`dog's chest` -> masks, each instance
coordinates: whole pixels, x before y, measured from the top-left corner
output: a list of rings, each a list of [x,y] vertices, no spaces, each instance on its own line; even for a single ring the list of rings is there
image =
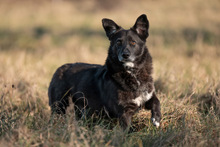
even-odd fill
[[[141,77],[139,76],[138,76],[127,71],[129,74],[136,82],[138,86],[137,86],[139,90],[142,89],[142,90],[141,90],[142,92],[139,93],[138,96],[133,99],[132,98],[132,102],[136,104],[138,107],[142,105],[146,102],[150,100],[151,99],[153,95],[154,89],[151,83],[150,85],[149,82],[144,81],[145,82],[139,82],[142,81],[142,80],[137,77]],[[147,83],[148,84],[143,84],[143,83]],[[144,89],[146,90],[144,91],[142,91]]]
[[[121,85],[121,87],[125,89],[125,91],[123,90],[118,93],[119,103],[119,104],[126,105],[129,103],[131,103],[136,104],[139,108],[139,106],[144,105],[144,103],[148,101],[152,98],[154,90],[153,82],[150,80],[153,78],[144,76],[141,74],[134,74],[133,72],[129,71],[125,72],[127,73],[118,74],[114,77],[117,82]]]
[[[152,98],[154,90],[153,92],[153,90],[150,92],[146,91],[141,93],[138,97],[135,98],[131,101],[134,103],[138,106],[140,106],[144,104],[144,103],[148,101]]]

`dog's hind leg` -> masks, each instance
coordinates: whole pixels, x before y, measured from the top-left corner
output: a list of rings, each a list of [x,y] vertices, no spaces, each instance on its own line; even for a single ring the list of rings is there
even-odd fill
[[[160,125],[161,116],[160,103],[160,102],[157,97],[155,93],[153,93],[153,95],[151,99],[145,103],[145,109],[151,110],[152,117],[151,117],[153,124],[157,127],[161,126]]]
[[[62,103],[64,102],[55,102],[53,103],[55,104],[51,105],[51,109],[52,115],[53,113],[60,114],[65,114],[66,112],[66,108],[65,104]]]

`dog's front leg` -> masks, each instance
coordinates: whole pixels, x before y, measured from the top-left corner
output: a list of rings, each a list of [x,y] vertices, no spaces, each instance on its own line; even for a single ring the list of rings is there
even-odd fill
[[[126,107],[125,105],[124,110],[122,116],[120,118],[120,125],[123,129],[124,130],[129,130],[129,129],[131,126],[131,121],[132,117],[136,111],[137,111],[138,107],[137,105],[133,103],[128,103],[130,104],[126,104]]]
[[[151,110],[152,116],[151,118],[153,123],[156,127],[159,127],[160,126],[161,114],[160,106],[160,102],[157,97],[155,93],[153,93],[153,95],[151,99],[145,103],[145,109]]]

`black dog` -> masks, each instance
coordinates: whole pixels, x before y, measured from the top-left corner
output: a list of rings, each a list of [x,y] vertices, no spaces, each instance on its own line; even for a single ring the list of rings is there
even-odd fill
[[[66,109],[69,105],[69,98],[71,97],[75,107],[84,115],[102,111],[104,109],[108,116],[119,118],[121,126],[125,129],[130,127],[132,115],[142,106],[146,109],[151,110],[153,124],[158,127],[160,124],[161,115],[160,108],[160,103],[155,93],[154,84],[152,76],[152,59],[145,44],[148,36],[149,23],[146,15],[144,14],[138,17],[134,26],[128,30],[126,30],[119,26],[113,21],[109,19],[103,19],[102,23],[105,30],[106,34],[110,41],[110,46],[108,52],[108,56],[104,66],[99,65],[80,63],[70,64],[66,64],[57,69],[57,70],[53,76],[49,89],[49,105],[51,106],[52,112],[61,113],[65,113]]]

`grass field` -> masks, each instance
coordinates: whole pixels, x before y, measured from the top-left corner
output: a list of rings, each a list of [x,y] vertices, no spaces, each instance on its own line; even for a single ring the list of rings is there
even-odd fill
[[[45,1],[41,0],[37,1],[24,0],[19,2],[14,0],[5,1],[0,0],[0,119],[0,146],[127,146],[137,146],[141,147],[150,146],[220,146],[220,2],[216,0],[207,1],[203,0],[181,0],[177,1],[173,0],[155,1],[148,0],[130,1],[106,1],[95,0],[76,2],[59,0]],[[109,43],[101,24],[101,19],[105,17],[112,19],[125,28],[130,28],[134,23],[137,17],[145,12],[150,22],[150,35],[147,41],[147,45],[154,61],[154,77],[157,94],[161,102],[162,116],[161,127],[157,129],[150,123],[150,111],[140,111],[133,119],[133,127],[135,131],[131,133],[121,132],[115,120],[90,119],[76,121],[73,114],[69,113],[66,117],[50,116],[50,109],[48,105],[47,91],[52,75],[58,67],[65,63],[84,62],[104,64],[107,54]]]

